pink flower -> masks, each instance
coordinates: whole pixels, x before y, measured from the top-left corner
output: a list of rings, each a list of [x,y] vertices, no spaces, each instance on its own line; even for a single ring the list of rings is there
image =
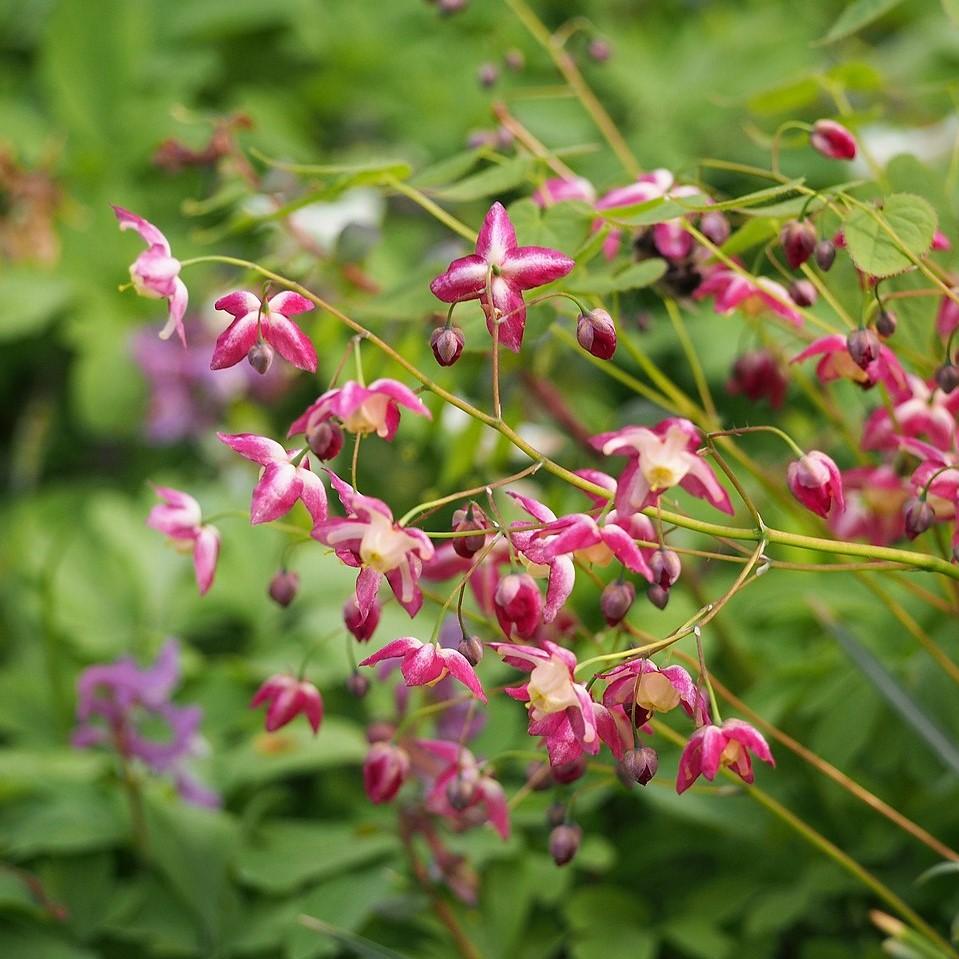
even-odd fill
[[[319,477],[310,469],[308,457],[304,455],[297,465],[293,464],[302,451],[287,451],[278,443],[268,438],[251,434],[232,434],[217,433],[218,439],[242,456],[261,465],[263,470],[253,491],[250,511],[251,525],[274,521],[288,513],[298,500],[302,501],[315,524],[327,518],[327,499],[325,489]]]
[[[251,701],[251,708],[255,708],[265,703],[268,704],[266,714],[265,727],[268,732],[272,732],[288,724],[298,715],[304,714],[315,735],[318,730],[323,718],[324,707],[321,695],[312,683],[301,681],[290,675],[278,674],[266,680],[260,687]]]
[[[681,704],[687,714],[701,724],[709,722],[709,709],[706,701],[685,669],[675,665],[660,669],[648,659],[636,659],[613,668],[602,676],[608,683],[603,695],[603,703],[608,709],[620,705],[636,727],[645,724],[654,713],[669,711]]]
[[[840,513],[845,508],[841,475],[835,463],[830,457],[818,450],[813,450],[803,455],[800,459],[789,464],[787,472],[787,484],[794,497],[803,505],[815,513],[825,518],[834,504]]]
[[[191,495],[168,487],[155,487],[155,492],[165,502],[153,507],[147,519],[148,526],[168,536],[174,544],[192,545],[195,574],[200,595],[206,594],[214,580],[220,545],[219,531],[213,525],[203,525],[200,506]]]
[[[381,616],[381,606],[375,596],[371,605],[364,615],[360,609],[354,596],[350,596],[346,601],[343,608],[344,624],[357,641],[366,642],[372,637],[379,623]]]
[[[687,742],[680,756],[676,787],[678,793],[682,793],[691,786],[700,775],[712,782],[721,767],[728,767],[746,783],[750,784],[755,780],[749,752],[772,767],[776,765],[765,738],[754,728],[741,720],[729,719],[720,726],[704,725],[695,731]]]
[[[130,274],[134,287],[139,295],[150,298],[167,299],[169,304],[168,321],[159,334],[162,339],[166,339],[176,332],[185,347],[186,341],[183,325],[183,319],[188,301],[188,290],[179,276],[181,265],[179,261],[172,257],[170,245],[161,231],[148,221],[118,206],[112,206],[121,230],[134,229],[148,245],[147,250],[140,254],[130,267]]]
[[[520,350],[525,329],[526,313],[522,292],[566,276],[576,264],[572,259],[559,251],[543,247],[518,247],[513,226],[504,207],[496,201],[487,214],[477,240],[476,253],[453,261],[444,273],[435,278],[430,285],[432,293],[445,303],[459,302],[479,298],[487,319],[487,326],[492,335],[495,323],[500,323],[499,342],[516,353]],[[492,294],[492,303],[487,295],[488,286]]]
[[[779,409],[784,401],[788,386],[788,381],[775,357],[769,350],[761,349],[747,352],[739,356],[734,363],[726,389],[732,395],[743,395],[753,402],[766,398],[773,409]]]
[[[829,528],[841,540],[863,539],[877,545],[888,545],[904,537],[903,507],[910,494],[907,482],[888,465],[876,467],[860,467],[842,472],[844,507],[842,511],[833,510],[828,517]]]
[[[659,168],[647,173],[643,174],[633,183],[608,191],[596,204],[596,210],[610,210],[619,207],[638,205],[666,196],[674,181],[672,173],[665,169]],[[608,234],[603,244],[602,252],[606,259],[613,259],[620,249],[623,229],[612,229]],[[657,228],[662,227],[667,229],[660,234],[665,237],[672,234],[669,224],[659,224]],[[593,226],[594,232],[602,226],[603,220],[596,220]]]
[[[850,355],[846,338],[838,333],[817,339],[789,362],[797,363],[817,355],[823,356],[816,368],[816,374],[820,381],[825,383],[842,378],[849,379],[866,389],[873,387],[879,382],[883,382],[889,389],[900,389],[906,386],[906,375],[894,353],[885,345],[880,345],[877,357],[867,364],[865,369],[859,366]]]
[[[951,297],[943,296],[938,309],[936,321],[936,329],[939,336],[945,339],[956,329],[959,328],[959,305]]]
[[[923,460],[913,473],[910,481],[917,492],[928,488],[928,501],[935,511],[937,519],[949,519],[956,515],[959,504],[959,455],[953,450],[946,451],[940,450],[929,444],[916,439],[907,438],[900,441],[902,449]]]
[[[717,314],[729,314],[739,307],[750,316],[768,309],[800,328],[804,322],[802,316],[793,306],[787,290],[779,283],[764,276],[749,278],[731,269],[717,265],[706,277],[693,294],[693,298],[699,300],[711,295],[715,297],[714,306]]]
[[[314,538],[333,548],[339,558],[347,565],[360,569],[356,584],[355,597],[358,610],[365,619],[374,603],[381,579],[385,576],[398,601],[412,618],[420,610],[423,598],[418,582],[422,573],[423,563],[433,558],[434,550],[428,537],[420,529],[397,526],[388,506],[380,500],[358,494],[331,470],[327,470],[332,484],[349,515],[345,518],[334,518],[318,522],[312,532]]]
[[[436,644],[426,644],[412,637],[402,637],[389,643],[377,652],[360,662],[359,666],[371,666],[388,659],[402,658],[401,671],[407,686],[431,686],[450,675],[464,685],[479,699],[484,703],[488,700],[473,668],[463,655],[453,649],[444,648]]]
[[[856,141],[852,133],[842,125],[832,120],[820,119],[814,124],[810,137],[810,145],[824,156],[834,159],[851,160],[855,158],[857,151]]]
[[[956,415],[959,410],[959,391],[948,395],[937,389],[935,379],[926,382],[912,374],[906,374],[906,387],[890,391],[894,415],[884,405],[875,409],[865,421],[861,445],[864,450],[898,450],[900,436],[914,437],[925,436],[934,446],[944,449],[952,448],[956,432]]]
[[[618,480],[615,504],[618,514],[627,516],[656,504],[664,490],[680,485],[690,494],[706,500],[718,509],[731,515],[734,511],[728,493],[720,484],[713,470],[697,452],[702,442],[699,432],[690,421],[680,418],[668,418],[652,428],[629,426],[593,437],[591,441],[604,455],[625,455],[630,457],[629,463]]]
[[[363,764],[363,772],[364,788],[368,797],[373,803],[380,804],[391,801],[396,795],[408,775],[410,767],[410,758],[404,749],[386,742],[376,742],[371,745]]]
[[[400,406],[428,419],[432,418],[429,410],[412,390],[395,380],[389,379],[378,379],[366,387],[352,381],[324,393],[295,420],[288,431],[288,436],[302,433],[309,435],[320,424],[335,416],[347,431],[360,435],[374,433],[387,440],[392,440],[400,423]]]
[[[215,309],[227,312],[234,317],[233,321],[217,339],[210,365],[210,369],[217,370],[232,367],[248,356],[258,343],[264,341],[294,366],[309,372],[316,372],[317,354],[310,339],[289,317],[313,310],[313,302],[293,291],[284,291],[262,299],[251,292],[238,291],[220,298],[214,303]]]
[[[511,573],[499,580],[493,595],[493,606],[498,621],[506,636],[510,638],[514,630],[521,638],[530,638],[540,626],[543,615],[543,601],[539,590],[533,578],[528,574]]]
[[[532,195],[532,201],[542,208],[548,207],[556,203],[567,201],[581,201],[592,204],[596,198],[595,189],[589,181],[581,177],[573,178],[552,178],[545,181]]]

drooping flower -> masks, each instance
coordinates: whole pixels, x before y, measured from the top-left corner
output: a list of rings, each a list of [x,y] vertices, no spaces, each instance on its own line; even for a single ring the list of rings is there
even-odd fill
[[[660,668],[647,659],[635,659],[615,667],[601,676],[608,682],[603,695],[603,703],[608,709],[620,705],[636,727],[644,725],[654,713],[669,711],[680,705],[687,714],[701,724],[709,722],[709,711],[707,702],[686,670],[677,665]]]
[[[581,201],[592,204],[596,198],[595,189],[589,181],[581,177],[572,178],[555,178],[547,179],[532,195],[531,199],[539,206],[544,208],[560,202],[569,201]]]
[[[410,767],[410,759],[408,753],[403,749],[390,743],[381,741],[372,743],[363,764],[363,772],[364,788],[368,797],[373,803],[380,804],[391,801],[396,795],[408,775]]]
[[[956,515],[959,508],[959,454],[953,449],[943,451],[918,439],[906,438],[901,441],[902,449],[920,458],[921,462],[909,479],[917,493],[925,492],[930,503],[934,508],[938,519],[948,519]]]
[[[498,621],[506,636],[511,637],[514,631],[520,638],[530,638],[540,626],[543,616],[543,601],[535,580],[527,573],[510,573],[498,580],[493,597],[493,606]]]
[[[521,349],[527,315],[522,292],[566,276],[575,266],[574,260],[557,250],[536,246],[518,247],[513,226],[504,207],[497,201],[488,212],[478,236],[475,253],[452,261],[446,271],[435,278],[430,285],[431,290],[441,301],[449,303],[480,299],[491,335],[495,325],[499,324],[499,343],[516,353]]]
[[[693,298],[698,300],[710,296],[715,296],[714,305],[717,314],[728,314],[739,308],[749,315],[756,315],[765,310],[770,310],[798,327],[803,325],[803,318],[793,305],[787,290],[779,283],[765,276],[750,278],[724,266],[718,265],[712,269],[693,293]]]
[[[164,644],[153,664],[141,670],[130,657],[123,657],[111,664],[90,666],[77,679],[77,725],[72,735],[72,744],[78,748],[106,745],[118,751],[125,760],[139,760],[155,775],[171,776],[181,798],[196,805],[219,806],[219,797],[196,780],[188,770],[189,760],[204,753],[204,745],[198,733],[203,711],[197,706],[177,707],[169,700],[179,680],[179,645],[172,638]],[[166,733],[153,738],[161,727],[166,727]]]
[[[381,606],[375,595],[373,601],[364,615],[357,604],[355,596],[348,597],[343,607],[344,624],[357,641],[366,642],[371,638],[379,624],[381,616]]]
[[[737,357],[732,369],[730,378],[726,385],[726,390],[733,395],[743,395],[753,402],[763,399],[767,399],[772,409],[779,409],[784,401],[788,386],[788,381],[775,356],[767,348],[747,352]]]
[[[680,756],[676,787],[678,793],[682,793],[691,786],[700,775],[712,782],[721,767],[727,767],[749,785],[755,780],[749,752],[767,764],[775,767],[775,762],[766,740],[754,727],[740,720],[728,719],[720,727],[712,724],[703,725],[691,735]]]
[[[854,136],[849,130],[837,122],[826,119],[820,119],[815,122],[810,137],[810,145],[824,156],[834,159],[851,160],[855,158],[857,151],[857,144]]]
[[[789,464],[787,471],[787,484],[791,492],[800,503],[818,515],[826,518],[834,504],[839,513],[844,509],[844,501],[842,479],[839,469],[830,457],[818,450],[812,450]]]
[[[217,433],[218,439],[237,453],[263,467],[261,475],[253,491],[250,511],[251,525],[274,521],[288,513],[298,500],[302,501],[315,524],[327,518],[327,501],[326,492],[321,480],[310,468],[308,456],[304,455],[295,466],[294,461],[303,451],[287,451],[278,443],[271,439],[253,434],[231,434]]]
[[[859,467],[842,472],[844,507],[842,511],[832,510],[828,518],[828,523],[834,535],[843,540],[863,539],[876,545],[889,545],[904,536],[903,505],[910,495],[907,481],[888,465],[876,467]]]
[[[119,206],[112,206],[121,230],[134,229],[147,244],[147,250],[141,253],[130,267],[130,276],[137,293],[144,297],[168,300],[169,308],[168,320],[159,335],[163,339],[168,339],[175,331],[185,347],[186,343],[183,320],[188,301],[188,290],[179,275],[181,267],[180,261],[172,256],[170,245],[163,233],[149,221]]]
[[[801,362],[813,356],[822,356],[816,367],[816,375],[823,384],[842,378],[849,379],[867,390],[882,381],[889,389],[900,389],[906,386],[906,376],[893,351],[880,343],[877,356],[863,368],[850,355],[846,338],[840,334],[833,334],[817,339],[790,361],[790,363]]]
[[[346,431],[359,435],[366,435],[374,432],[383,439],[392,440],[399,426],[401,406],[420,416],[431,419],[431,413],[414,392],[396,380],[385,378],[374,381],[368,388],[350,380],[341,387],[329,390],[314,401],[290,426],[288,436],[304,433],[308,438],[319,426],[334,416]]]
[[[728,494],[719,482],[713,470],[697,452],[702,442],[700,433],[690,421],[680,418],[669,418],[652,427],[629,426],[593,437],[591,443],[605,455],[626,455],[630,460],[618,480],[615,503],[618,514],[627,516],[656,504],[662,491],[679,485],[692,495],[706,500],[718,509],[731,515],[734,511]]]
[[[319,691],[313,684],[286,674],[277,674],[267,679],[260,687],[250,703],[252,709],[267,703],[265,727],[268,732],[273,732],[289,723],[298,715],[304,715],[315,735],[323,719],[324,709],[323,701]]]
[[[906,383],[904,387],[890,391],[892,411],[885,406],[878,407],[867,418],[864,425],[861,445],[864,450],[894,450],[898,448],[900,437],[926,437],[932,445],[946,450],[952,447],[956,433],[956,416],[959,411],[959,391],[948,394],[937,388],[935,378],[927,382],[912,374],[905,374]]]
[[[192,548],[195,576],[200,595],[204,595],[212,585],[215,574],[220,545],[219,532],[215,526],[202,523],[201,509],[197,501],[187,493],[168,487],[155,487],[156,494],[163,500],[162,504],[153,507],[147,519],[148,526],[166,535],[174,545],[182,545],[187,549]]]
[[[283,291],[262,299],[252,292],[237,291],[220,298],[214,303],[215,309],[227,312],[235,319],[217,339],[210,365],[213,370],[229,368],[248,357],[258,344],[264,342],[297,368],[314,373],[317,365],[317,355],[311,340],[290,317],[313,310],[314,303],[294,291]]]
[[[359,666],[372,666],[385,660],[397,658],[402,659],[401,671],[407,686],[431,686],[449,675],[463,684],[479,699],[485,703],[487,699],[475,671],[466,658],[455,649],[444,648],[437,644],[423,642],[413,637],[402,637],[389,643],[377,652],[360,662]]]

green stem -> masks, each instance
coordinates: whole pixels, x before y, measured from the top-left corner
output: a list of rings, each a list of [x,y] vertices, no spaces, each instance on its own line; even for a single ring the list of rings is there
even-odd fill
[[[416,188],[392,176],[388,181],[391,188],[410,199],[444,225],[468,241],[475,244],[478,234],[461,221],[450,214]]]
[[[667,298],[664,302],[674,330],[687,359],[704,409],[710,419],[715,423],[719,423],[717,411],[711,394],[706,376],[694,346],[675,301],[671,298]]]
[[[760,432],[769,432],[781,438],[795,452],[798,457],[802,458],[806,454],[786,432],[776,427],[769,425],[758,425],[760,426],[745,427],[719,431],[714,431],[706,435],[708,440],[723,436],[737,436]]]

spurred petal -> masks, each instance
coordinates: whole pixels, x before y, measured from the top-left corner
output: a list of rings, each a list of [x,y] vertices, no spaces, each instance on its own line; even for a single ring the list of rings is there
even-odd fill
[[[194,545],[194,563],[196,579],[200,595],[205,595],[213,583],[220,546],[220,537],[217,529],[212,526],[203,526],[198,532]]]
[[[544,622],[548,623],[553,621],[571,594],[575,581],[575,564],[570,556],[563,555],[556,558],[550,565],[550,572],[548,582],[546,600],[542,614]]]
[[[482,256],[471,254],[451,262],[446,271],[435,278],[430,285],[431,293],[444,302],[458,302],[478,298],[486,288],[490,266]]]
[[[642,576],[648,581],[652,581],[653,576],[644,556],[630,535],[624,529],[613,523],[608,523],[600,530],[602,540],[615,556],[627,569]]]
[[[186,284],[177,276],[173,281],[173,287],[169,299],[169,310],[167,323],[161,331],[159,335],[161,339],[168,339],[175,331],[183,346],[186,347],[186,340],[183,319],[188,303],[188,292]]]
[[[281,313],[271,311],[269,315],[265,314],[260,318],[264,337],[277,351],[285,359],[293,365],[308,372],[315,372],[317,365],[317,354],[311,341],[298,325]]]
[[[775,767],[775,761],[765,738],[751,725],[741,720],[729,719],[723,723],[722,730],[727,738],[738,742],[747,748],[763,761]]]
[[[514,352],[520,352],[525,327],[526,309],[521,292],[503,277],[494,277],[492,285],[493,302],[491,310],[487,299],[483,296],[483,306],[486,313],[488,330],[492,336],[495,320],[499,325],[499,342],[508,349]]]
[[[298,468],[298,474],[302,483],[300,498],[310,515],[314,525],[326,520],[328,513],[326,490],[321,480],[309,467],[306,457]]]
[[[358,666],[369,666],[374,665],[384,660],[404,656],[420,649],[424,644],[418,639],[411,637],[401,637],[387,644],[377,652],[360,662]]]
[[[377,594],[383,575],[370,567],[363,567],[358,575],[355,588],[355,599],[357,608],[363,621],[368,617],[376,601]]]
[[[283,291],[269,298],[268,305],[271,312],[277,312],[287,317],[314,310],[314,304],[307,298],[293,291]]]
[[[163,233],[153,224],[141,217],[121,207],[114,205],[113,209],[121,230],[134,229],[149,245],[161,247],[166,255],[170,255],[170,246]]]
[[[463,684],[481,701],[485,703],[487,699],[480,682],[473,668],[467,660],[457,650],[441,649],[438,654],[442,659],[451,676]]]
[[[258,339],[257,314],[255,310],[237,317],[217,339],[210,364],[212,371],[231,367],[247,357],[247,355]]]
[[[501,203],[497,201],[492,205],[485,218],[479,233],[476,245],[476,253],[489,264],[498,266],[502,264],[506,255],[516,247],[516,237],[514,228],[505,209]]]
[[[392,401],[428,419],[432,418],[431,413],[416,393],[398,381],[387,378],[379,378],[369,385],[369,393],[373,394],[378,393],[389,396]]]
[[[214,304],[215,309],[227,312],[237,318],[252,312],[256,316],[260,309],[261,301],[255,294],[245,291],[237,291],[219,298]]]
[[[298,469],[288,462],[272,462],[266,466],[260,479],[253,491],[251,505],[251,524],[255,525],[276,520],[290,511],[300,495],[302,488],[302,482]]]
[[[217,436],[220,441],[229,446],[242,456],[261,465],[266,466],[272,463],[289,463],[289,458],[285,449],[278,443],[268,438],[249,433],[237,434],[227,434],[217,432]]]
[[[730,515],[734,515],[734,509],[727,491],[719,482],[711,466],[696,454],[690,454],[690,470],[679,484],[693,495],[704,499],[720,510]]]
[[[556,250],[544,247],[529,246],[516,248],[507,254],[502,264],[501,271],[502,275],[521,290],[526,290],[546,284],[567,275],[575,267],[575,260]]]

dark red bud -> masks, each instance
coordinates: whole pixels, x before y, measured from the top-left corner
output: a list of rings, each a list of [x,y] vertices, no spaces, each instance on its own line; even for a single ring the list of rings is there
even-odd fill
[[[384,742],[389,741],[394,736],[395,728],[392,724],[384,722],[376,722],[370,724],[367,728],[366,733],[366,737],[369,743]]]
[[[489,521],[484,512],[476,503],[471,503],[467,508],[459,509],[453,513],[451,531],[459,533],[466,533],[477,530],[476,535],[458,536],[452,539],[453,550],[462,558],[470,559],[485,546],[487,539],[487,533],[491,528]]]
[[[299,576],[295,571],[281,570],[274,575],[269,584],[268,595],[276,603],[284,608],[289,606],[296,596],[299,588]]]
[[[309,429],[306,434],[307,444],[312,452],[321,460],[325,461],[336,457],[342,449],[344,439],[342,430],[337,424],[328,419],[320,422]]]
[[[433,331],[430,341],[431,349],[438,364],[444,367],[452,366],[460,357],[465,345],[465,338],[462,330],[457,327],[442,327]]]
[[[935,377],[938,387],[946,394],[952,393],[959,385],[959,367],[948,362],[937,369]]]
[[[454,810],[463,811],[471,805],[476,797],[476,787],[475,783],[468,781],[460,775],[456,775],[448,783],[446,789],[446,798]]]
[[[594,38],[589,43],[587,49],[588,56],[595,62],[599,63],[603,63],[609,60],[612,55],[612,48],[609,42],[602,38]]]
[[[370,682],[367,677],[357,672],[353,672],[348,678],[346,682],[347,691],[356,698],[364,698],[370,687]]]
[[[580,846],[582,838],[582,829],[577,825],[568,825],[564,824],[555,827],[549,835],[549,852],[557,866],[562,866],[570,862],[575,856]]]
[[[731,372],[731,376],[726,388],[733,395],[741,394],[754,401],[765,399],[775,408],[781,407],[787,391],[788,381],[775,356],[767,350],[761,349],[747,352],[736,359]]]
[[[546,812],[546,821],[548,826],[554,828],[565,823],[567,811],[565,804],[560,802],[554,802],[548,808]]]
[[[532,762],[527,765],[526,769],[527,785],[535,791],[544,791],[550,789],[556,784],[552,774],[552,770],[548,764],[539,762]]]
[[[631,582],[610,582],[603,590],[600,600],[600,606],[602,614],[608,626],[612,627],[617,625],[625,618],[635,599],[635,588]]]
[[[274,356],[274,350],[267,342],[259,341],[251,347],[247,355],[248,362],[255,371],[262,375],[268,371],[272,363]]]
[[[895,312],[883,309],[879,313],[875,325],[877,333],[884,338],[890,337],[896,332],[897,324],[897,318]]]
[[[516,48],[512,48],[504,53],[504,62],[508,70],[515,72],[519,72],[525,67],[525,57],[522,51]]]
[[[638,749],[628,750],[621,761],[620,765],[623,771],[631,780],[644,786],[650,782],[658,770],[658,754],[653,748],[645,746]]]
[[[718,211],[708,211],[701,216],[699,227],[701,233],[717,246],[721,246],[730,237],[731,229],[727,216]]]
[[[670,588],[679,578],[682,567],[679,556],[672,550],[665,548],[660,548],[654,552],[650,562],[650,567],[653,574],[653,582],[665,589]]]
[[[657,584],[653,584],[648,587],[646,595],[649,601],[660,610],[665,609],[669,601],[669,590]]]
[[[836,246],[832,241],[824,239],[815,244],[814,254],[816,262],[822,272],[828,272],[833,265],[836,255]]]
[[[855,363],[864,370],[879,357],[880,349],[880,343],[875,333],[869,329],[861,328],[852,331],[848,334],[846,342],[849,354]]]
[[[793,281],[788,290],[789,296],[799,307],[808,307],[814,305],[817,300],[818,296],[817,290],[811,281],[803,279]]]
[[[482,641],[475,635],[471,635],[463,637],[457,647],[457,651],[474,667],[482,660],[484,653],[484,649]]]
[[[496,84],[499,77],[499,71],[495,64],[489,63],[482,64],[477,73],[477,79],[480,85],[485,88],[489,88]]]
[[[809,259],[816,245],[816,232],[814,226],[807,220],[801,221],[791,221],[784,226],[780,233],[780,242],[789,265],[792,269],[796,269]]]
[[[587,761],[584,753],[577,758],[566,763],[552,765],[551,768],[553,777],[556,782],[562,784],[569,784],[581,778],[586,773],[587,765]]]
[[[930,528],[935,520],[935,512],[928,502],[924,498],[914,497],[907,501],[904,507],[905,530],[909,539],[914,539]]]
[[[607,360],[613,356],[616,350],[617,342],[615,326],[609,313],[602,309],[597,308],[579,316],[577,323],[577,339],[581,347],[596,357]]]

